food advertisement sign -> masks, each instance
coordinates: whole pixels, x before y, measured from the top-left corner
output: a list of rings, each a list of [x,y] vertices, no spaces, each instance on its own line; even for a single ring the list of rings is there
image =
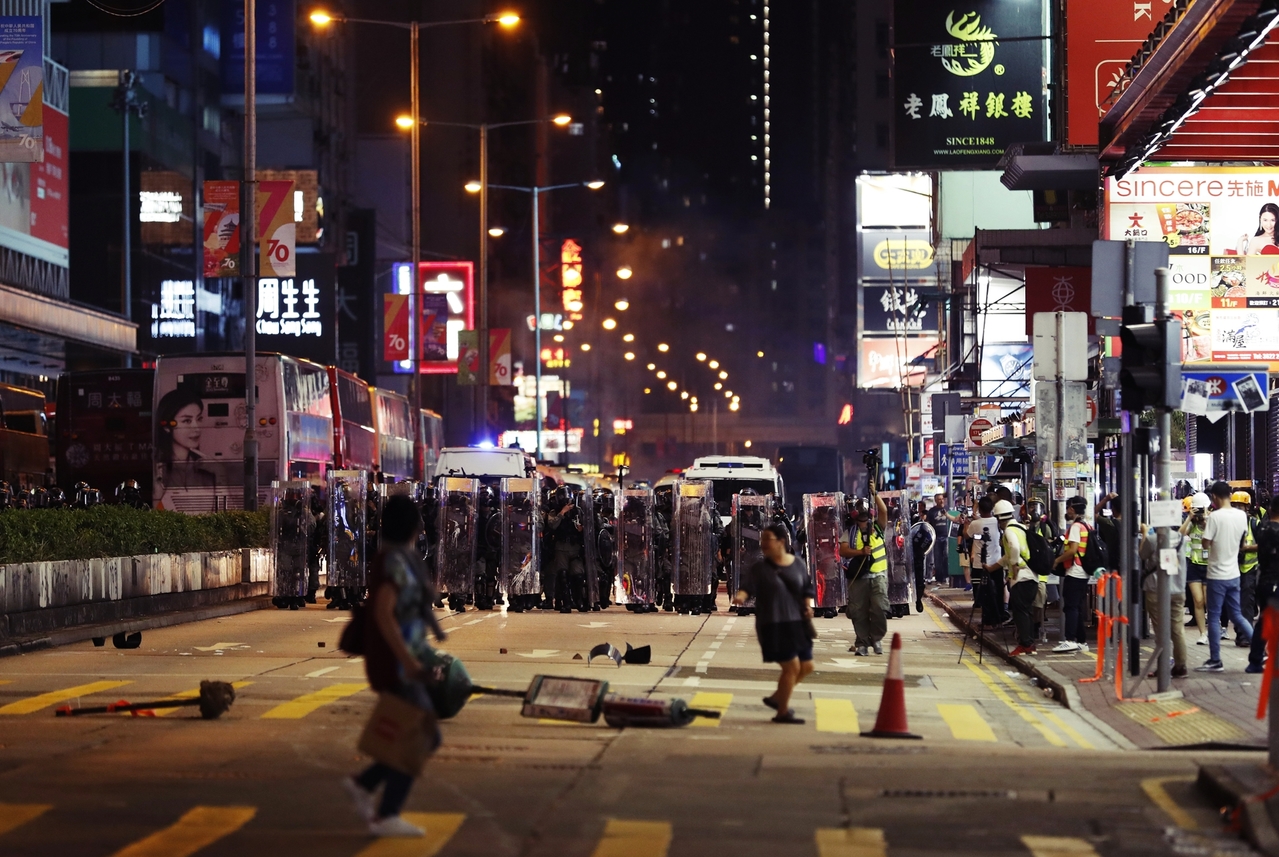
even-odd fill
[[[894,4],[894,64],[895,163],[899,167],[937,168],[942,167],[993,168],[1010,144],[1045,141],[1047,132],[1046,5],[1038,0],[968,0],[962,3],[939,0],[897,0]]]
[[[1183,320],[1183,363],[1272,363],[1272,370],[1279,370],[1279,244],[1276,240],[1276,227],[1279,222],[1279,170],[1253,167],[1144,168],[1123,179],[1106,180],[1106,237],[1119,240],[1164,241],[1170,246],[1170,309]]]

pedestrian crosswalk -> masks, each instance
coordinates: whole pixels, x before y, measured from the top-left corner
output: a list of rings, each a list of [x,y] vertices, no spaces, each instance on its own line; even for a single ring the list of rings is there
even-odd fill
[[[1093,744],[1059,713],[1056,704],[1039,696],[1034,689],[1012,679],[997,668],[965,659],[964,664],[992,695],[992,702],[912,702],[908,709],[913,725],[929,739],[993,743],[1014,741],[989,708],[997,700],[1041,734],[1044,742],[1053,747],[1093,749]],[[268,681],[260,676],[256,681],[243,680],[232,683],[238,691],[256,684],[256,695],[241,695],[230,716],[275,720],[301,720],[337,703],[370,690],[365,682],[337,682],[291,697],[280,689],[297,687],[284,679]],[[119,689],[135,683],[128,680],[102,680],[49,690],[44,688],[24,696],[10,685],[4,688],[7,704],[0,705],[0,716],[31,715],[48,716],[53,707],[66,703],[76,706],[112,702],[120,697]],[[805,728],[834,735],[855,735],[874,722],[875,709],[859,710],[849,696],[825,696],[818,692],[810,694],[798,689],[792,703],[800,717],[809,721]],[[755,696],[718,691],[697,691],[689,701],[690,707],[721,712],[721,718],[697,717],[691,725],[696,728],[717,728],[726,722],[740,725],[765,722],[772,717]],[[158,690],[131,687],[128,692],[130,699],[191,699],[199,696],[199,687]],[[155,717],[171,716],[186,709],[156,709]],[[527,724],[566,725],[562,720],[520,721]],[[511,707],[511,716],[518,718],[518,708]]]
[[[112,857],[194,857],[222,840],[229,840],[218,851],[229,853],[254,841],[278,841],[280,830],[254,806],[200,806],[191,808],[167,826],[163,826],[114,852]],[[701,841],[704,831],[684,831],[664,819],[604,818],[590,857],[666,857],[682,832]],[[404,819],[426,830],[426,837],[373,840],[352,850],[353,857],[449,857],[450,846],[468,821],[465,813],[404,812]],[[816,829],[810,850],[797,847],[788,853],[833,857],[889,857],[894,853],[892,837],[882,828],[849,826]],[[1021,850],[999,849],[1000,853],[1028,857],[1098,857],[1088,840],[1074,837],[1025,835],[1020,838]],[[56,833],[59,822],[45,814],[54,807],[42,804],[0,804],[0,838],[22,826],[46,826],[32,833]],[[492,828],[492,819],[480,819],[476,831]],[[329,830],[325,852],[335,853]],[[475,841],[467,840],[467,853],[474,853]],[[297,841],[296,848],[305,848],[304,843]]]

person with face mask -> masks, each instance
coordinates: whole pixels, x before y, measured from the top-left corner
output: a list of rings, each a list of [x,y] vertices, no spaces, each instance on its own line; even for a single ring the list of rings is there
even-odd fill
[[[1054,563],[1059,575],[1063,575],[1063,621],[1062,642],[1052,650],[1055,654],[1087,650],[1087,618],[1086,607],[1090,572],[1083,567],[1082,560],[1088,546],[1088,541],[1092,531],[1083,518],[1088,501],[1080,495],[1067,500],[1065,511],[1067,526],[1063,551]]]
[[[856,640],[851,650],[858,656],[866,656],[871,648],[877,655],[883,653],[881,642],[887,631],[887,619],[890,609],[888,599],[888,559],[884,531],[888,521],[888,510],[878,493],[871,492],[877,509],[874,517],[865,509],[858,510],[854,529],[841,540],[840,556],[851,560],[846,573],[849,583],[847,612],[856,633]]]
[[[993,571],[1000,565],[1012,583],[1010,591],[1010,605],[1017,630],[1019,645],[1011,652],[1011,656],[1032,655],[1036,654],[1034,611],[1034,606],[1039,590],[1039,581],[1029,566],[1030,554],[1025,531],[1022,525],[1014,521],[1014,507],[1008,500],[999,500],[992,510],[1001,533],[1001,545],[1002,555],[999,564],[991,563],[986,566],[986,571]]]

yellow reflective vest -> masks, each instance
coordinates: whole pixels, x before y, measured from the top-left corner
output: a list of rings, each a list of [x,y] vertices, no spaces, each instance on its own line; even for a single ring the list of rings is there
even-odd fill
[[[869,537],[870,557],[871,561],[868,573],[873,575],[880,574],[886,574],[888,567],[886,544],[882,533],[877,525],[873,525]],[[867,538],[858,526],[855,535],[855,540],[852,545],[853,549],[860,550],[867,546]]]

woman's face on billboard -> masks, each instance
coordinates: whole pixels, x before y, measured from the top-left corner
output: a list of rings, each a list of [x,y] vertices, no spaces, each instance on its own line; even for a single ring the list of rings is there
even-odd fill
[[[177,411],[174,420],[175,424],[171,431],[175,458],[188,458],[190,451],[199,449],[202,428],[203,414],[202,406],[198,404],[188,404]]]

